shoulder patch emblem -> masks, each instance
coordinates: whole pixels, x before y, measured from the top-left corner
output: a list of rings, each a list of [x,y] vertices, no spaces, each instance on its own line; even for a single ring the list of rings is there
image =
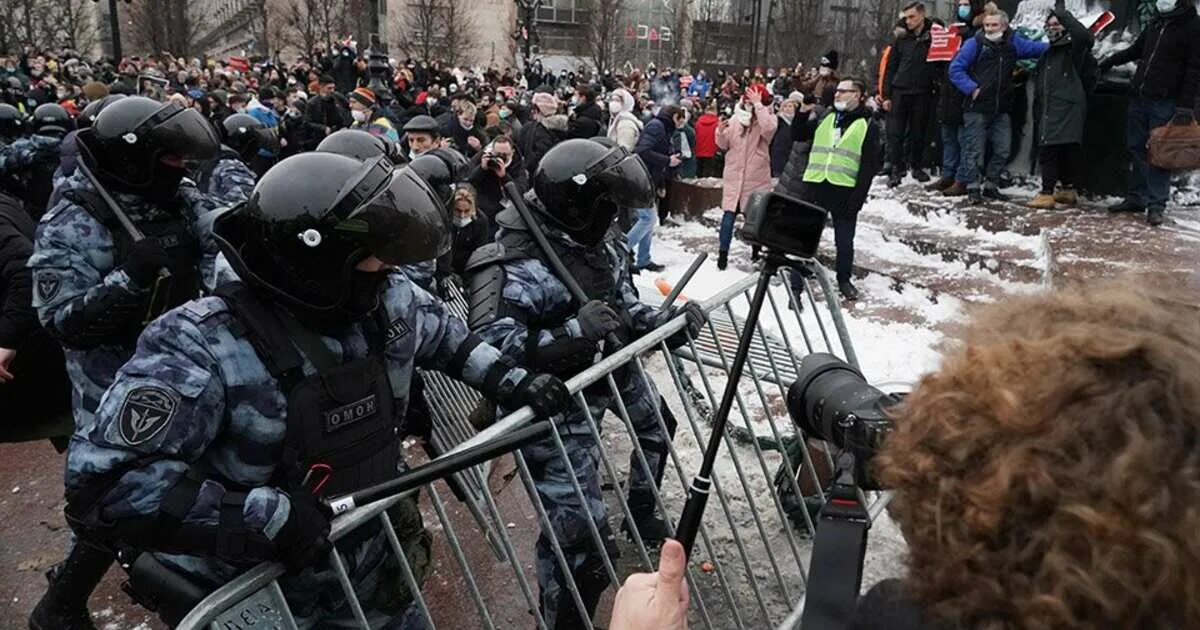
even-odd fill
[[[402,318],[394,321],[389,326],[386,332],[386,343],[392,343],[402,338],[412,332],[410,327]]]
[[[37,278],[36,282],[38,295],[43,302],[49,302],[56,296],[60,288],[61,283],[57,272],[51,271],[42,271],[37,274]]]
[[[158,386],[144,386],[136,388],[128,393],[121,407],[119,419],[119,429],[122,439],[131,446],[144,443],[155,437],[169,424],[176,412],[179,404],[179,395],[172,391]]]

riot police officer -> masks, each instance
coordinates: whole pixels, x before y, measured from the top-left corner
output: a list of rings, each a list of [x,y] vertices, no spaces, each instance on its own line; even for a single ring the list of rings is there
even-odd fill
[[[406,160],[399,149],[399,145],[384,137],[373,135],[365,131],[354,129],[345,129],[334,132],[328,136],[317,145],[316,150],[320,152],[334,153],[360,160],[365,160],[380,155],[384,155],[395,165],[403,164]]]
[[[126,552],[155,557],[158,571],[171,571],[206,591],[222,584],[234,573],[265,559],[280,559],[293,571],[280,582],[301,627],[334,627],[352,620],[328,566],[330,515],[314,495],[319,480],[308,473],[321,468],[320,489],[333,496],[394,477],[401,455],[398,422],[409,402],[408,384],[415,367],[438,369],[510,407],[529,405],[542,417],[558,413],[570,403],[562,381],[517,367],[474,335],[437,300],[394,271],[397,266],[439,256],[449,244],[442,212],[427,185],[407,169],[396,170],[382,156],[363,162],[335,154],[311,153],[289,157],[263,175],[247,203],[217,219],[214,230],[222,251],[244,283],[223,284],[212,297],[191,301],[159,318],[140,337],[137,353],[120,371],[97,411],[95,424],[75,439],[68,457],[68,518]],[[407,619],[413,612],[382,607],[394,585],[401,582],[384,533],[374,521],[340,543],[359,601],[377,603],[365,612],[371,624]],[[186,605],[159,609],[179,616]],[[132,574],[135,592],[145,577]]]
[[[207,268],[216,257],[215,244],[204,240],[206,225],[220,205],[188,185],[182,185],[185,159],[203,160],[213,157],[219,144],[211,128],[199,113],[176,104],[162,104],[144,97],[128,97],[112,103],[78,137],[81,162],[111,196],[117,207],[110,206],[81,167],[58,186],[61,200],[46,213],[38,226],[29,266],[33,271],[33,304],[44,327],[64,346],[69,373],[77,441],[93,426],[93,414],[119,367],[132,356],[137,337],[146,324],[163,312],[198,295],[202,279],[213,276]],[[111,554],[86,543],[72,547],[66,559],[51,573],[49,590],[35,608],[29,624],[34,628],[93,628],[86,610],[86,600],[111,563]],[[138,233],[132,233],[122,220],[131,222]]]
[[[0,103],[0,148],[1,148],[11,143],[25,134],[25,116],[15,107],[6,103]]]
[[[75,172],[78,158],[78,145],[77,138],[80,130],[91,127],[99,113],[109,105],[126,97],[121,94],[110,94],[87,104],[76,120],[75,130],[71,131],[64,137],[60,146],[59,159],[59,165],[53,176],[53,182],[60,183]],[[51,207],[59,201],[60,197],[52,193],[47,207]],[[56,186],[56,192],[62,192]]]
[[[470,327],[519,364],[568,378],[590,366],[609,332],[626,341],[646,333],[680,312],[677,308],[663,313],[639,301],[630,273],[631,251],[614,221],[622,208],[645,207],[653,199],[653,187],[642,161],[619,147],[607,147],[590,140],[567,140],[548,151],[534,177],[534,191],[526,197],[552,247],[590,300],[580,305],[558,277],[518,213],[510,208],[497,214],[497,243],[481,247],[467,264],[471,296]],[[537,490],[549,513],[554,535],[561,544],[590,617],[608,581],[601,554],[616,554],[598,477],[599,447],[589,431],[585,411],[576,405],[556,424],[573,466],[565,467],[551,438],[526,448]],[[667,535],[666,526],[656,513],[652,486],[660,483],[671,435],[664,435],[654,413],[661,400],[652,383],[640,373],[626,372],[616,374],[623,400],[651,470],[649,476],[636,459],[631,459],[629,506],[641,537],[654,541]],[[553,555],[547,532],[537,542],[537,569],[543,615],[552,628],[576,627],[580,618]],[[598,420],[615,402],[610,389],[602,383],[586,391],[592,417]],[[702,310],[691,305],[684,307],[690,326],[669,341],[676,345],[686,342],[685,334],[696,334],[705,319]],[[596,549],[586,519],[593,519],[602,535],[610,540],[605,549]],[[580,506],[569,477],[574,473],[588,501]],[[664,424],[673,432],[673,420],[663,405]]]
[[[453,148],[434,148],[421,155],[414,157],[408,166],[430,185],[443,208],[448,226],[451,219],[453,194],[457,184],[463,180],[469,163],[465,157]],[[435,293],[445,300],[449,294],[446,284],[451,273],[450,266],[450,257],[448,253],[437,260],[423,261],[404,267],[403,271],[412,280],[427,290]]]
[[[36,108],[30,122],[33,135],[18,140],[0,150],[0,181],[9,193],[21,199],[25,203],[26,209],[35,220],[40,218],[45,211],[54,185],[53,176],[58,166],[60,146],[64,136],[73,128],[73,122],[67,111],[57,104],[47,103]]]
[[[234,114],[223,120],[224,140],[216,158],[200,163],[197,184],[200,190],[230,204],[246,201],[258,179],[248,165],[251,160],[256,158],[260,149],[269,148],[278,143],[275,136],[261,121],[247,114]]]

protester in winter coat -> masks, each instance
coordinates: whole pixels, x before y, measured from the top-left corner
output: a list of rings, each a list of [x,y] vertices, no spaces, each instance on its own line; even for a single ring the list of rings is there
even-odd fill
[[[486,136],[476,125],[477,107],[468,100],[463,99],[457,103],[453,112],[442,124],[441,129],[442,137],[450,140],[454,148],[468,158],[474,157],[479,151],[487,140]]]
[[[322,76],[319,82],[319,94],[307,100],[305,111],[305,119],[310,136],[309,142],[313,147],[331,133],[348,126],[344,121],[342,107],[335,91],[335,82],[330,76]]]
[[[557,113],[560,105],[559,100],[550,92],[539,92],[534,94],[532,100],[534,121],[523,128],[518,138],[518,144],[525,161],[527,173],[531,181],[544,154],[556,144],[568,138],[569,128],[569,120],[566,115]]]
[[[345,44],[331,63],[330,72],[336,82],[337,91],[343,94],[349,94],[357,87],[360,74],[356,61],[355,51]]]
[[[799,92],[794,92],[781,103],[778,114],[777,129],[771,141],[770,147],[771,175],[774,178],[779,176],[790,157],[793,139],[793,123],[796,119],[797,112],[803,100],[803,96]]]
[[[684,112],[679,106],[669,105],[661,108],[658,113],[644,128],[634,151],[646,165],[652,180],[661,197],[673,170],[679,166],[682,160],[680,155],[676,153],[672,140],[676,129],[684,123]],[[656,208],[635,208],[635,224],[626,235],[630,246],[635,251],[635,270],[661,271],[664,267],[651,260],[651,248],[657,217]]]
[[[576,89],[575,96],[575,104],[573,112],[576,119],[585,118],[592,120],[598,125],[603,121],[603,112],[599,104],[597,104],[595,90],[591,87],[586,85],[582,85]]]
[[[716,133],[716,145],[725,152],[722,206],[724,212],[720,229],[718,268],[724,270],[727,265],[728,252],[732,239],[736,215],[740,213],[751,193],[769,187],[771,178],[770,145],[778,125],[777,119],[769,106],[770,98],[762,86],[756,84],[747,89],[737,105],[732,119],[722,122]]]
[[[925,5],[914,0],[904,7],[901,26],[888,58],[888,66],[883,88],[883,109],[889,113],[887,126],[888,136],[887,144],[888,160],[892,168],[888,182],[889,187],[897,187],[910,168],[915,180],[923,183],[929,181],[929,175],[922,167],[921,161],[927,142],[927,124],[933,101],[936,76],[935,67],[927,61],[931,40],[932,21],[926,17]]]
[[[476,205],[478,210],[491,221],[501,209],[504,200],[503,181],[509,176],[522,194],[528,190],[528,179],[525,167],[512,139],[501,135],[495,139],[478,154],[465,178],[476,190]]]
[[[834,101],[834,92],[840,79],[837,73],[839,62],[839,53],[835,50],[828,50],[822,58],[816,74],[806,78],[801,74],[799,65],[793,75],[793,86],[795,90],[815,98],[823,107],[831,107]]]
[[[1158,0],[1155,4],[1159,16],[1145,28],[1131,46],[1102,60],[1099,65],[1101,71],[1133,61],[1139,61],[1130,87],[1132,98],[1129,106],[1126,127],[1127,145],[1131,155],[1132,172],[1124,201],[1108,209],[1114,212],[1147,212],[1147,222],[1152,225],[1160,225],[1163,221],[1170,188],[1170,173],[1148,163],[1147,143],[1151,129],[1164,125],[1175,116],[1190,117],[1200,110],[1200,19],[1191,0]]]
[[[618,88],[611,93],[609,101],[609,108],[610,120],[606,136],[628,151],[633,151],[637,146],[644,124],[632,113],[635,103],[633,96],[626,89]]]
[[[677,128],[673,141],[674,147],[674,152],[681,156],[681,162],[674,174],[676,179],[691,179],[697,177],[698,169],[698,161],[695,153],[696,141],[696,132],[693,124],[694,118],[689,107],[683,107],[685,114],[685,123]],[[665,207],[660,209],[660,218],[665,218]]]
[[[707,99],[713,87],[711,80],[709,80],[704,70],[700,70],[693,78],[692,82],[687,89],[687,96],[703,99]]]
[[[1071,207],[1077,204],[1076,174],[1082,158],[1081,150],[1087,111],[1087,96],[1089,89],[1083,78],[1087,66],[1093,59],[1091,51],[1094,40],[1091,31],[1064,9],[1051,13],[1044,22],[1051,47],[1040,59],[1036,70],[1034,112],[1042,180],[1041,192],[1026,205],[1031,208],[1053,209],[1058,202]],[[1061,182],[1061,188],[1056,191],[1055,184]]]
[[[999,200],[1007,199],[999,190],[999,178],[1009,156],[1011,144],[1012,73],[1018,59],[1038,59],[1049,47],[1047,43],[1031,41],[1010,30],[1008,15],[1002,11],[985,14],[982,30],[964,44],[951,63],[950,76],[955,86],[964,97],[964,126],[962,140],[962,159],[957,177],[967,190],[971,204],[981,203],[984,196]],[[985,173],[981,176],[978,168],[988,154]]]
[[[954,86],[950,78],[949,70],[950,64],[946,61],[945,68],[939,73],[938,88],[937,117],[940,129],[942,154],[941,159],[941,173],[939,179],[928,185],[925,190],[932,192],[940,192],[945,196],[951,197],[964,196],[967,192],[965,186],[956,183],[956,177],[961,161],[961,137],[963,118],[963,102],[962,95]],[[958,0],[956,12],[956,23],[962,25],[958,30],[957,37],[961,39],[960,44],[973,37],[976,32],[982,28],[983,12],[981,0]]]
[[[865,82],[845,78],[838,86],[834,109],[823,116],[810,116],[805,123],[796,122],[792,128],[799,132],[792,155],[778,181],[777,189],[826,209],[830,214],[835,234],[836,258],[835,270],[839,291],[845,299],[857,299],[858,292],[851,282],[857,215],[866,201],[871,182],[881,167],[879,128],[871,122],[872,114],[865,105]],[[792,274],[792,286],[798,296],[804,287],[799,274]]]
[[[475,190],[469,185],[459,185],[454,191],[450,229],[451,235],[450,271],[462,278],[468,261],[477,248],[493,241],[494,233],[493,225],[485,214],[477,212]]]
[[[720,177],[720,171],[718,167],[716,137],[716,132],[720,122],[717,112],[716,99],[709,101],[704,113],[697,120],[695,126],[696,141],[695,152],[698,162],[698,176],[703,178]]]

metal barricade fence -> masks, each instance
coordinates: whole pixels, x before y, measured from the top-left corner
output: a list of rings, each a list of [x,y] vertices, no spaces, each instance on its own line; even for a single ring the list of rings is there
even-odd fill
[[[692,627],[718,628],[794,627],[792,611],[805,592],[814,513],[809,506],[819,506],[832,460],[828,450],[809,447],[786,414],[786,392],[807,352],[832,352],[858,365],[833,289],[822,267],[813,263],[804,277],[804,296],[794,295],[784,269],[781,285],[790,302],[806,301],[807,308],[792,310],[770,291],[738,392],[712,482],[717,504],[708,507],[687,572]],[[473,628],[550,627],[539,611],[538,584],[533,571],[533,533],[521,527],[532,507],[537,528],[550,534],[549,519],[524,456],[519,449],[504,458],[514,469],[497,489],[491,465],[480,465],[420,488],[429,529],[440,532],[439,554],[422,593],[387,511],[402,498],[397,496],[359,507],[335,519],[330,537],[336,541],[368,523],[381,523],[419,614],[429,627]],[[600,446],[600,469],[611,516],[633,521],[623,487],[631,472],[618,464],[627,460],[654,478],[613,373],[624,367],[653,381],[680,426],[667,447],[666,474],[653,495],[657,510],[671,526],[684,505],[687,487],[711,432],[711,414],[717,405],[744,321],[738,315],[748,304],[756,273],[736,281],[703,304],[710,321],[699,337],[671,352],[665,341],[685,326],[684,318],[676,318],[570,379],[567,385],[586,415],[587,430]],[[178,627],[186,629],[297,628],[277,579],[284,573],[279,563],[262,563],[215,591],[191,611]],[[478,433],[464,419],[478,400],[476,391],[438,375],[424,374],[434,422],[434,452],[455,453],[491,443],[532,423],[529,409],[518,410]],[[629,573],[656,569],[656,549],[632,526],[628,536],[618,535],[619,558],[601,554],[612,594]],[[370,627],[337,548],[328,558],[359,627]],[[550,535],[549,544],[578,611],[584,608],[560,542]],[[603,418],[592,415],[584,391],[605,386],[615,400]],[[601,533],[593,519],[586,519],[595,548],[605,549]],[[448,505],[445,490],[450,486],[470,517]],[[551,430],[558,458],[572,465],[561,438]],[[660,406],[653,406],[654,423],[669,435]],[[602,600],[596,621],[606,626],[609,596]],[[588,504],[576,479],[571,489],[580,505]],[[511,493],[507,481],[519,476],[523,494]],[[876,497],[869,505],[874,518],[887,500]],[[465,303],[458,294],[450,307],[462,316]],[[578,627],[591,628],[592,621],[580,616]]]

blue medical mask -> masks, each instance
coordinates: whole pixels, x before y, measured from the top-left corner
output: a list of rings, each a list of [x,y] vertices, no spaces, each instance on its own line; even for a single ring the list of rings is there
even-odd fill
[[[965,20],[970,18],[971,14],[971,7],[968,5],[959,5],[957,8],[957,14],[959,18]]]

